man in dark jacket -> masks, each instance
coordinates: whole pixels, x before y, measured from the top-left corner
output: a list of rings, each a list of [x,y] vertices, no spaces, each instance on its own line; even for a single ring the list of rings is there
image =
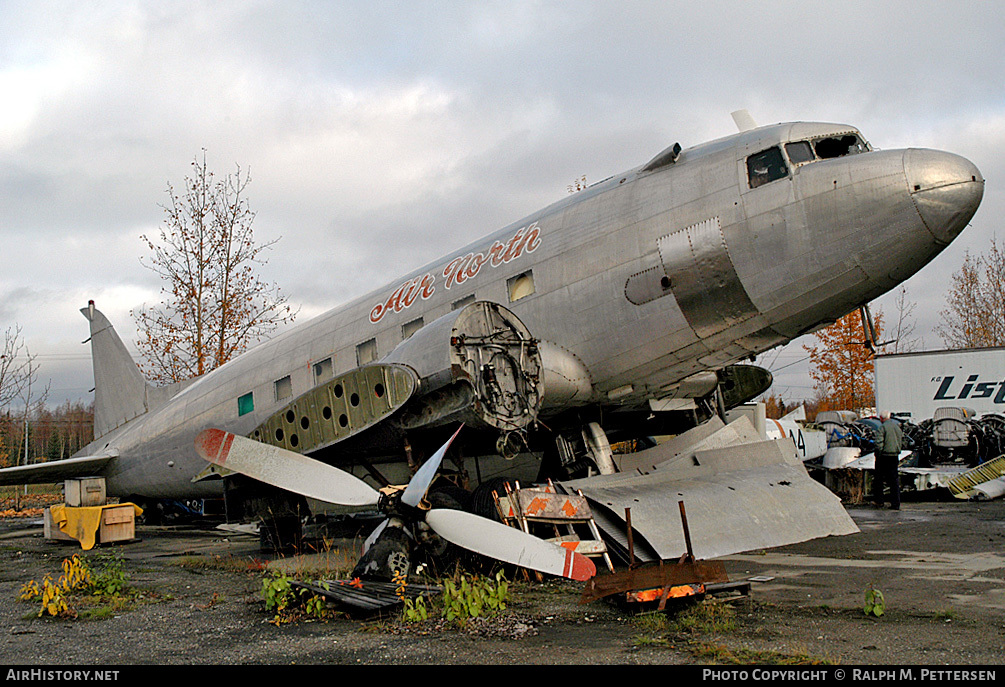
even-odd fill
[[[891,509],[899,511],[900,505],[899,467],[899,456],[903,443],[903,434],[898,421],[891,419],[889,411],[884,411],[880,413],[881,426],[875,431],[875,467],[873,479],[873,501],[877,507],[882,507],[884,499],[884,486],[889,484]]]

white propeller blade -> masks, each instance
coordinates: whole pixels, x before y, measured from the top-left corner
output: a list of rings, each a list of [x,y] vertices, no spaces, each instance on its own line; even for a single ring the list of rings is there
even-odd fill
[[[390,523],[390,519],[389,518],[382,521],[371,533],[364,542],[362,549],[364,555],[373,545],[377,539]]]
[[[523,567],[554,575],[582,581],[592,578],[596,573],[595,564],[583,555],[538,538],[512,527],[463,511],[448,509],[432,509],[427,513],[426,521],[436,533],[454,544],[483,555]]]
[[[425,495],[439,467],[446,452],[463,427],[463,423],[441,448],[429,459],[422,465],[409,482],[401,498],[402,502],[413,507],[417,507]]]
[[[199,433],[195,440],[195,449],[202,458],[210,462],[280,488],[328,503],[356,506],[376,505],[380,497],[379,493],[361,480],[346,472],[306,456],[217,429],[208,429]]]

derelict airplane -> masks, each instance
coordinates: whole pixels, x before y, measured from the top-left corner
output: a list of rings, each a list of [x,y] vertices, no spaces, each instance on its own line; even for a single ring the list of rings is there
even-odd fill
[[[104,476],[109,494],[133,498],[227,497],[228,510],[243,503],[260,512],[279,511],[306,493],[339,503],[376,503],[373,488],[331,464],[384,483],[389,461],[417,465],[464,421],[457,443],[466,456],[521,456],[504,467],[529,462],[539,476],[573,477],[613,471],[608,440],[656,434],[754,397],[770,386],[770,372],[738,362],[822,327],[887,292],[926,265],[964,229],[983,197],[984,179],[972,162],[951,153],[925,149],[876,150],[850,125],[797,122],[755,128],[749,118],[735,115],[740,133],[683,150],[677,143],[639,167],[601,181],[381,288],[277,336],[197,379],[162,388],[149,386],[105,317],[91,305],[82,311],[90,322],[95,384],[95,441],[70,460],[0,470],[0,484],[40,482],[85,475]],[[426,518],[428,526],[463,546],[494,540],[480,531],[467,538]],[[224,465],[258,479],[220,478],[208,459],[224,457]],[[475,462],[483,482],[490,468]],[[506,560],[502,550],[481,551]],[[469,520],[458,529],[479,530]]]

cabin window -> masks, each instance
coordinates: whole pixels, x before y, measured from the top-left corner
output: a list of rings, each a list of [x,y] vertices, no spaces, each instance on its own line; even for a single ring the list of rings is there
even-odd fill
[[[787,143],[785,147],[790,161],[793,165],[797,165],[815,160],[813,150],[808,141],[799,141],[801,142]]]
[[[333,365],[331,357],[330,357],[315,363],[312,365],[315,385],[333,378]]]
[[[421,316],[402,325],[402,334],[403,340],[411,337],[416,332],[424,326],[424,321]]]
[[[288,375],[274,382],[275,396],[275,401],[280,401],[292,397],[293,394],[291,377]]]
[[[818,139],[813,143],[816,154],[820,159],[828,159],[866,152],[868,149],[867,145],[857,136],[853,134],[848,135],[829,137]]]
[[[747,157],[747,163],[748,175],[750,188],[755,188],[787,176],[788,171],[780,149],[776,146]]]
[[[508,293],[510,302],[514,302],[531,295],[535,293],[534,281],[532,271],[531,270],[511,278],[507,282]]]
[[[475,294],[470,295],[453,302],[452,306],[452,310],[460,309],[467,306],[475,301]]]
[[[377,347],[375,338],[369,340],[357,345],[356,349],[357,359],[357,364],[360,366],[373,362],[377,359]]]
[[[238,398],[238,413],[240,417],[254,411],[254,407],[253,392],[250,392]]]

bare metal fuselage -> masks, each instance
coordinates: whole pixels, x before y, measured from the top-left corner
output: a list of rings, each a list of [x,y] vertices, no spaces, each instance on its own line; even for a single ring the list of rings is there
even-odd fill
[[[207,466],[193,451],[193,436],[211,426],[246,435],[287,402],[276,398],[276,381],[289,375],[294,397],[317,384],[313,365],[331,357],[334,375],[359,366],[357,347],[373,338],[378,361],[405,339],[404,324],[435,321],[466,296],[501,303],[514,312],[542,344],[545,369],[543,417],[577,405],[632,406],[675,395],[682,379],[750,357],[832,321],[895,287],[934,258],[965,226],[981,201],[984,180],[971,162],[949,153],[918,149],[863,152],[798,164],[786,154],[782,176],[752,188],[751,155],[790,143],[858,132],[843,125],[795,123],[760,128],[685,150],[674,163],[616,175],[259,346],[201,378],[160,406],[110,431],[82,452],[106,451],[118,455],[105,469],[109,494],[178,497],[219,494],[220,482],[193,483],[191,479]],[[239,416],[238,398],[252,393],[254,410]]]

